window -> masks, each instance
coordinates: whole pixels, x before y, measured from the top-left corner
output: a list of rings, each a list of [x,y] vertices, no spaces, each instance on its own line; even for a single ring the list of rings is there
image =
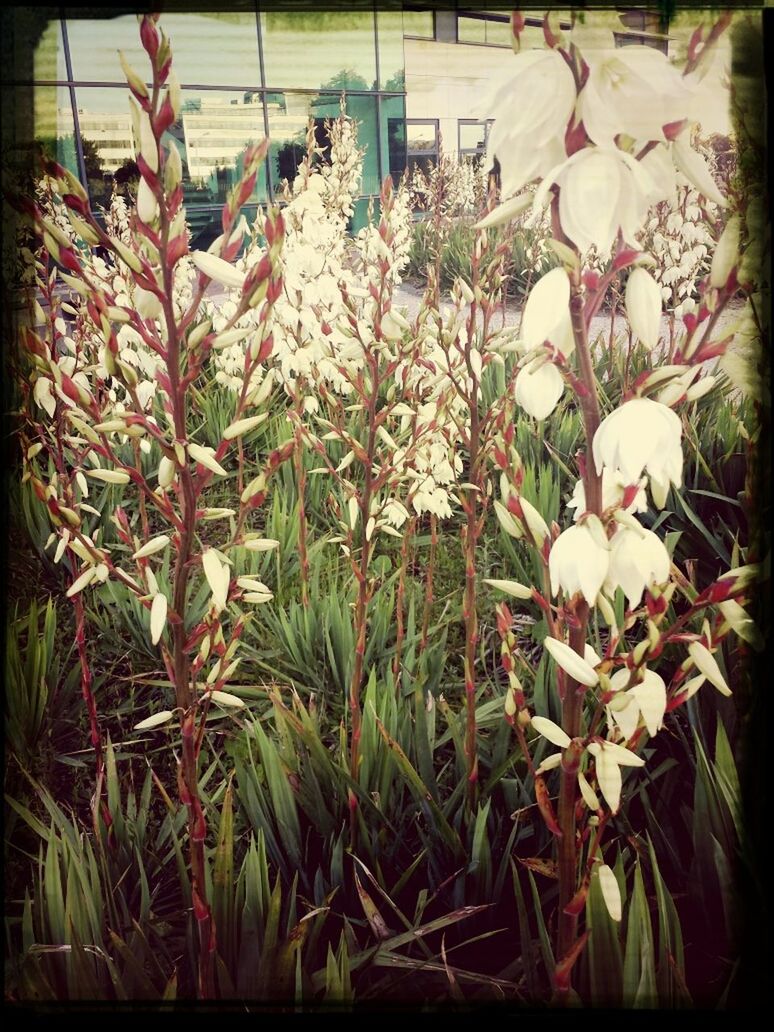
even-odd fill
[[[341,94],[304,94],[285,92],[266,94],[269,121],[271,178],[275,196],[280,192],[282,180],[286,179],[292,183],[297,173],[298,166],[306,154],[306,136],[310,118],[314,121],[316,145],[324,150],[323,161],[329,144],[325,123],[341,114]],[[361,191],[365,193],[378,193],[380,181],[376,132],[376,97],[349,95],[346,99],[346,112],[358,125],[358,145],[364,152]]]
[[[403,11],[403,35],[407,37],[425,39],[435,39],[435,15],[434,11],[418,8],[414,9],[406,7]]]
[[[489,132],[494,120],[490,119],[483,121],[468,119],[459,119],[458,124],[458,150],[460,158],[483,156],[485,155]]]
[[[221,91],[198,91],[185,89],[182,93],[182,109],[179,121],[169,128],[165,143],[178,147],[182,162],[186,206],[223,204],[240,173],[240,164],[247,146],[265,138],[261,93],[237,93]],[[108,206],[114,185],[133,193],[140,173],[135,162],[137,143],[134,139],[131,119],[124,90],[98,87],[77,87],[76,98],[87,179],[92,205]],[[265,172],[261,172],[257,186],[257,197],[262,200],[266,194]]]
[[[505,14],[464,12],[457,16],[457,41],[461,43],[474,43],[492,46],[511,47],[511,36],[510,17]],[[525,25],[520,35],[520,46],[522,50],[546,48],[543,30],[543,12],[529,10]],[[563,30],[569,31],[571,24],[569,12],[563,10],[558,13],[561,18],[560,25]]]
[[[259,86],[260,72],[255,15],[226,12],[197,13],[164,13],[162,25],[172,44],[175,71],[181,83],[206,86]],[[128,62],[142,79],[150,81],[150,61],[140,44],[137,18],[134,14],[107,18],[67,19],[67,29],[75,81],[125,83],[117,52],[120,48]]]
[[[326,120],[339,116],[342,93],[346,95],[346,112],[358,125],[358,144],[365,151],[361,194],[378,195],[382,179],[390,172],[397,181],[406,166],[404,42],[404,11],[395,3],[386,11],[355,3],[345,10],[257,10],[254,4],[243,3],[240,11],[166,12],[161,24],[172,45],[175,70],[183,88],[179,121],[168,129],[163,145],[176,147],[182,160],[184,202],[195,234],[211,235],[229,191],[239,177],[246,148],[270,135],[273,143],[247,206],[260,204],[277,193],[283,178],[293,179],[304,152],[307,126],[311,118],[319,148],[327,148]],[[131,199],[139,181],[136,140],[129,105],[129,93],[118,56],[119,49],[141,80],[151,79],[150,62],[140,43],[138,19],[131,7],[123,5],[95,13],[84,7],[44,8],[32,18],[12,14],[5,34],[0,74],[9,96],[11,117],[2,121],[2,152],[17,175],[33,175],[35,156],[43,150],[82,178],[95,213],[108,204],[115,188]],[[406,15],[413,33],[433,36],[434,13],[417,5]],[[430,139],[417,141],[417,153],[437,157],[436,130],[433,126]]]
[[[418,165],[426,172],[439,161],[439,147],[438,143],[439,127],[438,120],[427,120],[406,120],[406,140],[407,164],[410,172]]]
[[[457,16],[457,36],[458,42],[473,43],[507,47],[511,47],[511,34],[509,16],[483,15],[465,13]]]
[[[382,159],[385,166],[382,174],[389,174],[396,186],[400,180],[406,168],[407,163],[406,140],[405,102],[403,97],[382,98],[381,105]]]
[[[4,88],[4,99],[8,116],[2,119],[2,148],[4,160],[14,175],[28,188],[26,177],[38,172],[36,157],[40,153],[57,161],[77,175],[78,171],[73,115],[68,88],[52,86],[10,86]]]
[[[260,20],[265,67],[266,85],[271,88],[304,89],[322,89],[356,91],[376,89],[376,61],[373,12],[354,11],[350,12],[317,10],[313,11],[276,11],[261,13]]]
[[[379,56],[379,68],[380,88],[386,91],[405,92],[404,42],[403,17],[401,11],[377,11],[377,25]]]

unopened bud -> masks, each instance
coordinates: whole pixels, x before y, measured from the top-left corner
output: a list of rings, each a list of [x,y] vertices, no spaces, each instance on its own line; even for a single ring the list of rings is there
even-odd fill
[[[719,239],[713,255],[710,274],[710,286],[721,289],[725,287],[733,270],[737,266],[739,259],[740,218],[737,214],[729,219]]]

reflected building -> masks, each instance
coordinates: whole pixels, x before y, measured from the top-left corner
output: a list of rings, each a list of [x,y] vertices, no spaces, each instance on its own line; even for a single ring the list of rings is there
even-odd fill
[[[218,232],[220,209],[234,183],[245,147],[269,136],[270,148],[250,203],[255,206],[282,195],[284,179],[292,179],[303,153],[308,122],[313,119],[317,145],[326,150],[325,121],[338,115],[344,99],[347,113],[358,122],[358,144],[364,151],[363,174],[352,227],[361,226],[385,176],[400,177],[408,165],[437,160],[441,148],[462,158],[484,153],[490,124],[480,110],[491,80],[512,63],[509,16],[505,10],[430,9],[407,3],[353,3],[352,10],[293,9],[258,12],[246,2],[241,10],[162,14],[162,24],[172,43],[175,69],[183,89],[180,120],[169,129],[168,142],[180,149],[188,214],[202,243]],[[3,64],[4,92],[16,117],[3,130],[3,152],[23,154],[34,139],[81,178],[95,208],[108,203],[114,184],[131,185],[137,148],[118,51],[139,74],[147,74],[148,60],[140,45],[136,16],[106,10],[66,7],[62,18],[50,18],[51,9],[15,8],[11,23],[19,40],[39,39],[30,60],[22,61],[21,44],[10,43],[11,59]],[[668,38],[658,32],[657,16],[629,10],[617,44],[645,43],[667,49]],[[529,12],[522,46],[543,46],[539,12]]]

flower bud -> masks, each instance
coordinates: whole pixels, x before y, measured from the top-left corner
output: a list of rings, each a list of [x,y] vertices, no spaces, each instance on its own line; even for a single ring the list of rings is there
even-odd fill
[[[175,464],[168,456],[162,456],[158,469],[158,482],[161,487],[166,488],[173,483],[175,475]]]
[[[192,260],[201,273],[227,287],[241,288],[245,280],[245,275],[228,262],[208,252],[196,250],[190,254]]]
[[[125,77],[130,88],[135,95],[146,100],[150,98],[146,85],[135,71],[131,67],[128,63],[122,51],[119,50],[118,53],[121,66]]]
[[[627,316],[632,330],[650,351],[658,344],[662,306],[661,290],[654,278],[643,268],[637,267],[630,272],[625,294],[625,304]]]
[[[712,260],[710,275],[710,286],[721,289],[725,287],[732,272],[739,262],[740,217],[736,215],[729,219],[717,243]]]
[[[688,652],[699,672],[705,676],[722,695],[729,697],[732,693],[726,682],[714,657],[704,644],[698,641],[694,641],[689,645]]]
[[[167,193],[172,193],[182,180],[182,160],[177,147],[173,142],[166,153],[164,168],[164,186]]]

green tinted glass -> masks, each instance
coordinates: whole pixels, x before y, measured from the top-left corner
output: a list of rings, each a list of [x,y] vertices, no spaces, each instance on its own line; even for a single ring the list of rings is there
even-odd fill
[[[276,11],[260,14],[266,81],[267,86],[276,88],[369,90],[376,89],[376,61],[373,11],[360,12],[318,11],[284,12]]]

